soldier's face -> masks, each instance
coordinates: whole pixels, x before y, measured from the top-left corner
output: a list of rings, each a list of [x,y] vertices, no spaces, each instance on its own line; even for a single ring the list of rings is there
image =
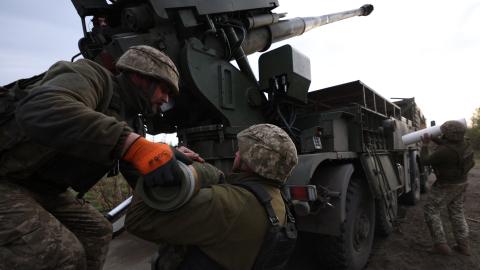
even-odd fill
[[[142,89],[142,91],[145,96],[150,102],[152,106],[153,111],[155,112],[159,110],[160,106],[164,104],[169,102],[170,96],[170,89],[167,84],[161,81],[149,79],[145,77],[139,75],[134,72],[131,77],[133,82]]]
[[[168,103],[169,99],[169,88],[163,83],[159,82],[154,84],[155,85],[154,88],[153,93],[150,99],[151,102],[153,106],[154,105],[160,106],[165,103]]]
[[[243,162],[240,156],[239,152],[238,150],[235,154],[235,158],[233,163],[232,170],[234,172],[252,172],[252,171],[247,165],[245,162]]]

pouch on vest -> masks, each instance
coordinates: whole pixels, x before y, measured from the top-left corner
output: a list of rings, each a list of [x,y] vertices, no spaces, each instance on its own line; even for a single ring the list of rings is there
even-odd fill
[[[243,181],[242,183],[235,183],[235,185],[242,187],[252,192],[260,203],[261,203],[265,210],[269,219],[270,225],[267,231],[260,250],[253,267],[252,270],[280,270],[285,268],[292,253],[295,247],[297,236],[297,231],[295,225],[295,221],[288,207],[288,202],[282,197],[285,203],[286,215],[287,213],[286,223],[283,225],[280,224],[271,204],[272,199],[269,193],[258,183],[247,182]]]
[[[472,148],[468,142],[462,150],[464,151],[460,151],[455,148],[448,146],[451,150],[455,151],[457,155],[458,161],[457,165],[458,165],[459,174],[463,177],[467,175],[469,171],[473,168],[475,164],[474,157],[474,152]]]

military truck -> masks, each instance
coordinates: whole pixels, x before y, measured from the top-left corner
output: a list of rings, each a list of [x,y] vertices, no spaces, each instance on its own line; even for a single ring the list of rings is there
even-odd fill
[[[115,60],[131,46],[143,44],[155,47],[169,55],[178,67],[181,78],[181,94],[158,116],[145,118],[149,134],[176,133],[180,142],[199,153],[204,159],[228,173],[236,151],[236,134],[241,130],[256,123],[273,123],[283,128],[296,144],[300,162],[284,187],[285,194],[292,199],[300,236],[296,251],[292,258],[292,269],[306,255],[315,264],[330,269],[362,269],[369,257],[375,232],[380,235],[388,235],[392,230],[397,214],[399,199],[413,205],[420,197],[419,179],[423,170],[419,161],[417,146],[404,146],[400,136],[419,127],[413,125],[419,119],[408,119],[402,112],[403,106],[387,100],[360,80],[309,92],[311,74],[309,58],[289,45],[269,50],[272,43],[294,37],[319,26],[355,16],[368,16],[374,8],[367,4],[358,9],[315,17],[284,19],[285,15],[273,12],[279,5],[278,0],[231,0],[227,1],[183,0],[72,0],[82,22],[84,35],[79,41],[80,54],[101,64],[113,72]],[[256,52],[263,52],[258,60],[259,80],[255,76],[247,56]],[[89,19],[94,27],[88,29]]]

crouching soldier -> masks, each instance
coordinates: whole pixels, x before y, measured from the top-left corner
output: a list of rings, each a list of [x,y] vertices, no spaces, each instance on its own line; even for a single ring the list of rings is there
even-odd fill
[[[135,46],[126,51],[116,64],[119,74],[115,75],[93,61],[82,59],[75,62],[59,61],[43,74],[0,88],[0,269],[51,269],[100,270],[103,266],[112,232],[111,224],[88,203],[80,197],[113,168],[118,168],[118,164],[131,165],[144,176],[145,181],[154,184],[168,184],[174,181],[174,176],[178,166],[170,146],[164,144],[152,143],[143,138],[144,129],[143,116],[154,116],[158,108],[178,92],[178,72],[171,59],[155,48],[147,46]],[[148,157],[161,156],[151,163]],[[78,192],[78,197],[68,190],[68,187]]]
[[[277,255],[275,263],[285,265],[288,256],[294,245],[291,241],[283,241],[272,232],[272,228],[285,228],[282,232],[288,234],[287,238],[295,239],[296,231],[291,221],[291,217],[282,197],[280,189],[298,162],[295,145],[286,133],[278,127],[270,124],[259,124],[246,129],[238,134],[238,148],[232,169],[233,173],[227,177],[226,184],[217,184],[201,188],[195,196],[183,206],[171,212],[162,212],[147,204],[140,196],[136,195],[127,215],[126,225],[129,232],[142,238],[159,244],[164,243],[175,245],[187,246],[186,252],[177,265],[162,265],[162,269],[227,269],[234,270],[265,269],[264,265],[272,263],[262,255],[265,249]],[[282,245],[281,255],[272,250],[271,243]],[[171,260],[174,252],[169,255]]]

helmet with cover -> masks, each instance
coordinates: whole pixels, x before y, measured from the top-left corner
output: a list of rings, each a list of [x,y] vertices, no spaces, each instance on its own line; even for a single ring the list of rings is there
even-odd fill
[[[458,121],[452,120],[450,120],[441,125],[440,128],[444,138],[451,141],[460,141],[464,139],[464,136],[466,132],[466,128],[464,124]]]
[[[271,124],[258,124],[250,127],[242,131],[237,135],[240,158],[249,168],[259,175],[283,184],[291,173],[298,162],[296,147],[286,132],[280,128]]]
[[[145,45],[141,45],[139,46],[132,46],[119,58],[116,64],[117,69],[124,71],[131,71],[165,82],[171,89],[172,93],[177,94],[179,93],[178,80],[179,82],[179,73],[173,61],[164,53],[153,47]]]

